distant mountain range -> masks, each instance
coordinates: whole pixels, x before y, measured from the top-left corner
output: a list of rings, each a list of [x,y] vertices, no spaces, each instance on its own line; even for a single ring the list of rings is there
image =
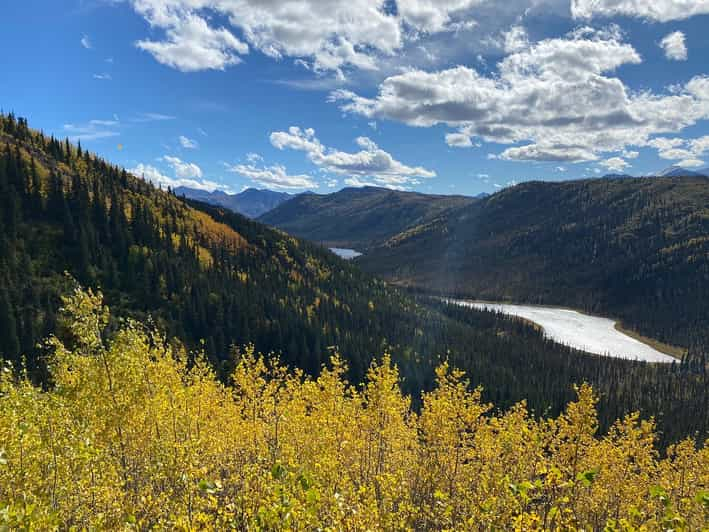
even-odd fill
[[[318,242],[328,247],[347,248],[364,251],[416,226],[433,223],[443,213],[463,207],[481,200],[474,197],[434,195],[392,190],[378,187],[363,187],[359,188],[346,188],[331,194],[301,194],[259,217],[259,221],[276,227],[296,236]]]
[[[697,170],[690,170],[678,165],[672,165],[660,171],[650,174],[644,177],[699,177],[697,176],[709,177],[709,167]],[[637,177],[632,175],[624,173],[610,173],[603,176],[606,179],[624,179]]]
[[[185,187],[177,187],[174,192],[178,196],[196,200],[213,205],[227,208],[233,211],[251,218],[255,218],[275,208],[282,203],[294,197],[292,194],[262,189],[249,188],[237,194],[228,194],[222,191],[216,190],[212,192]]]
[[[663,170],[656,175],[659,177],[695,177],[700,176],[709,177],[709,167],[697,170],[689,170],[680,166],[674,165]]]
[[[699,330],[709,331],[709,315],[701,318],[709,293],[709,182],[709,178],[675,167],[663,177],[575,180],[564,182],[526,182],[481,199],[456,196],[436,196],[374,188],[344,189],[333,194],[298,196],[259,218],[294,235],[330,246],[357,249],[365,254],[355,260],[360,267],[389,281],[422,290],[493,300],[508,300],[569,306],[621,318],[626,326],[677,345],[689,345]]]

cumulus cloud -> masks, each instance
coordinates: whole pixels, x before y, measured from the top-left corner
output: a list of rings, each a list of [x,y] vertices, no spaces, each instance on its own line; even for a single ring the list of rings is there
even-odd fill
[[[447,145],[452,147],[463,148],[478,147],[480,144],[474,144],[470,136],[462,133],[449,133],[445,135],[445,140]]]
[[[695,168],[706,165],[704,164],[706,163],[702,160],[691,158],[689,159],[685,159],[678,162],[677,165],[678,166],[686,168]]]
[[[146,17],[151,26],[163,28],[165,32],[165,40],[140,40],[135,43],[137,47],[152,54],[158,62],[185,72],[211,69],[222,70],[226,67],[240,62],[239,54],[248,54],[248,46],[237,38],[226,28],[212,28],[205,19],[185,8],[171,10],[169,6],[170,2],[161,2],[157,0],[137,0],[133,4],[139,12]],[[181,4],[187,2],[175,2]]]
[[[706,164],[700,158],[709,155],[709,135],[704,136],[692,139],[687,139],[676,137],[657,137],[647,142],[648,146],[658,149],[658,156],[666,160],[677,161],[676,165],[684,167],[698,167]]]
[[[681,87],[660,95],[651,92],[633,93],[612,72],[620,66],[641,63],[641,57],[631,45],[623,41],[620,29],[613,26],[601,31],[583,27],[565,36],[527,44],[499,61],[496,73],[485,75],[470,67],[463,66],[430,72],[413,69],[384,79],[376,96],[368,98],[347,90],[334,91],[329,99],[339,103],[344,111],[358,114],[370,119],[390,119],[421,128],[444,124],[458,130],[445,138],[450,145],[466,146],[465,137],[506,144],[519,144],[503,151],[498,157],[510,160],[556,161],[571,162],[598,160],[601,153],[619,151],[629,146],[643,146],[651,135],[677,131],[709,117],[709,77],[697,76]]]
[[[82,46],[86,49],[91,49],[92,47],[92,43],[88,35],[84,34],[81,39],[80,42]]]
[[[139,40],[136,45],[151,53],[161,63],[186,71],[224,68],[239,62],[239,57],[253,48],[275,59],[288,57],[312,71],[334,73],[343,80],[347,68],[370,70],[378,69],[382,59],[393,59],[409,45],[408,50],[418,49],[429,61],[436,60],[438,54],[420,43],[443,33],[469,31],[478,27],[476,16],[486,17],[486,28],[482,31],[497,31],[501,25],[523,17],[529,10],[553,3],[556,12],[563,0],[510,0],[502,5],[484,0],[356,0],[129,0],[135,11],[146,19],[152,28],[162,32],[158,38]],[[215,27],[214,20],[224,21],[224,27]]]
[[[522,26],[516,25],[503,34],[504,40],[503,48],[505,52],[510,53],[517,52],[528,47],[529,43],[526,31]]]
[[[198,148],[198,142],[183,135],[182,135],[179,136],[179,141],[181,146],[186,149],[194,149]]]
[[[248,178],[257,183],[267,188],[284,190],[293,189],[298,189],[317,188],[318,185],[311,176],[303,174],[297,175],[289,175],[283,165],[275,165],[267,167],[258,167],[252,164],[238,164],[240,165],[228,166],[229,171],[233,172]]]
[[[688,53],[685,42],[685,36],[683,32],[679,31],[675,31],[664,37],[660,42],[660,46],[663,48],[666,58],[670,60],[681,61],[687,60],[688,56]]]
[[[164,189],[168,187],[174,189],[182,186],[205,191],[212,192],[218,189],[229,192],[228,187],[209,180],[198,180],[186,178],[175,178],[167,176],[154,166],[140,163],[133,168],[127,171],[150,182],[159,187]]]
[[[375,51],[386,54],[392,54],[402,44],[402,30],[399,18],[385,12],[383,0],[291,0],[287,1],[275,0],[131,0],[134,9],[154,27],[165,30],[165,39],[153,41],[139,41],[137,45],[153,54],[158,61],[182,70],[222,69],[239,61],[238,55],[247,54],[249,46],[234,36],[228,28],[212,28],[205,18],[207,12],[227,20],[231,26],[240,30],[243,38],[254,48],[273,58],[289,57],[303,58],[308,66],[316,70],[340,70],[345,64],[367,69],[376,68],[371,54]]]
[[[432,33],[443,31],[451,27],[455,17],[470,9],[483,3],[483,0],[398,0],[397,5],[398,10],[403,20],[411,26],[421,31]],[[452,26],[454,30],[456,26]]]
[[[270,138],[272,145],[279,149],[291,149],[305,152],[310,160],[323,171],[336,174],[347,175],[361,183],[361,178],[367,177],[372,179],[368,183],[380,186],[395,186],[402,187],[416,182],[415,177],[430,178],[436,176],[435,172],[421,167],[410,167],[396,160],[387,152],[381,149],[374,141],[367,137],[358,137],[355,142],[362,150],[353,153],[341,151],[325,147],[315,135],[315,131],[311,128],[303,129],[293,126],[287,131],[272,132]]]
[[[167,155],[161,158],[161,159],[169,165],[170,165],[178,178],[185,179],[201,178],[203,174],[201,168],[196,164],[183,161],[177,157]]]
[[[642,18],[662,22],[685,19],[696,15],[709,14],[709,0],[571,0],[571,14],[575,18],[589,19],[595,17],[610,17],[619,15]]]
[[[620,172],[624,171],[627,167],[631,166],[628,162],[621,157],[612,157],[605,160],[599,162],[600,165],[611,171],[616,172]]]

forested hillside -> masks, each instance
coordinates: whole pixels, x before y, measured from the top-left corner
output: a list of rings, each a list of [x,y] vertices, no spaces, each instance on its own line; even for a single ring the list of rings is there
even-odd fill
[[[477,199],[461,196],[429,195],[411,192],[405,192],[374,187],[346,188],[332,194],[323,195],[313,194],[302,194],[282,204],[261,217],[260,221],[279,228],[293,235],[332,247],[350,248],[365,251],[414,225],[427,223],[435,219],[443,212],[473,203]]]
[[[184,201],[75,146],[28,129],[26,121],[4,116],[0,117],[0,351],[17,369],[24,365],[35,382],[50,384],[45,348],[36,346],[50,334],[65,335],[57,319],[61,295],[74,288],[74,282],[64,271],[87,287],[100,287],[116,316],[154,322],[176,344],[183,344],[190,350],[202,350],[225,382],[241,355],[231,347],[253,344],[258,352],[276,354],[287,364],[315,375],[337,348],[349,365],[348,378],[360,383],[372,361],[388,351],[401,371],[404,389],[417,403],[420,391],[432,389],[435,368],[442,359],[465,371],[474,385],[484,386],[483,397],[504,408],[524,399],[536,414],[558,413],[573,396],[572,383],[590,382],[598,389],[600,425],[604,431],[614,419],[639,408],[644,416],[657,416],[662,444],[696,432],[705,435],[709,422],[706,367],[700,353],[692,351],[685,360],[674,365],[657,366],[584,355],[548,341],[534,328],[509,318],[451,307],[426,298],[413,298],[390,287],[316,245],[301,241],[221,208]],[[121,324],[115,319],[109,328],[116,329]]]
[[[52,341],[51,389],[45,390],[0,371],[0,530],[355,530],[570,530],[619,531],[652,530],[703,531],[709,519],[709,448],[688,437],[659,456],[654,447],[654,426],[632,414],[615,422],[607,436],[597,435],[596,398],[591,388],[583,385],[559,417],[538,420],[521,404],[501,414],[471,389],[461,373],[444,364],[436,370],[436,388],[423,395],[420,412],[412,411],[410,398],[401,394],[398,373],[388,357],[368,368],[366,381],[356,387],[346,383],[344,362],[335,356],[316,380],[247,352],[230,376],[228,386],[218,382],[203,360],[188,365],[184,353],[170,349],[161,333],[130,322],[110,336],[105,330],[109,315],[99,295],[78,290],[63,301],[66,311],[62,324],[70,334],[70,342]]]
[[[471,297],[570,306],[622,319],[625,326],[666,342],[707,350],[709,335],[709,177],[678,178],[606,179],[552,183],[533,182],[511,187],[487,199],[396,236],[358,260],[364,268],[396,283]]]

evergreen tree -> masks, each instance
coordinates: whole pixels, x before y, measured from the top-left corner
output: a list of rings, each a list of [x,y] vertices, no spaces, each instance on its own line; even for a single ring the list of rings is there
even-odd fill
[[[16,363],[19,362],[20,343],[19,343],[16,319],[7,291],[3,289],[0,292],[0,354]]]

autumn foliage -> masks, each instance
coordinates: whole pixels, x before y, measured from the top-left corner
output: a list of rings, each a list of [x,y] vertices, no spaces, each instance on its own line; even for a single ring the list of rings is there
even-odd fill
[[[387,356],[369,369],[366,383],[356,387],[344,381],[345,364],[336,356],[316,379],[245,350],[228,386],[218,382],[206,362],[171,350],[162,335],[130,321],[109,338],[105,331],[109,316],[100,294],[78,290],[65,301],[67,340],[52,339],[51,388],[42,391],[6,368],[0,381],[0,529],[43,530],[61,529],[254,530],[695,530],[706,529],[709,517],[709,449],[687,439],[670,448],[664,458],[654,449],[654,426],[633,414],[617,422],[607,435],[598,435],[594,393],[589,386],[578,386],[578,397],[557,419],[535,419],[522,403],[502,414],[481,401],[479,389],[471,391],[461,373],[444,365],[438,368],[436,390],[425,394],[418,414],[400,390],[398,373]]]

